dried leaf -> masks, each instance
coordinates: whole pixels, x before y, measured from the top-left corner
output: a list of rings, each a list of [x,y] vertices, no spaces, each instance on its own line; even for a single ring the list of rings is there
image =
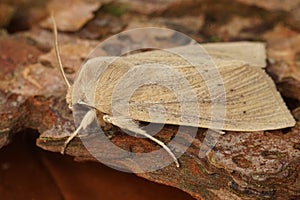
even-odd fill
[[[78,39],[72,43],[68,43],[60,46],[61,56],[62,60],[67,71],[68,71],[72,74],[73,74],[78,71],[78,70],[83,62],[97,45],[99,43],[95,41],[82,40]],[[46,65],[54,67],[58,67],[58,63],[54,49],[52,49],[49,53],[42,55],[39,57],[39,61]]]
[[[253,39],[253,40],[258,38],[257,30],[261,29],[262,24],[262,20],[260,18],[256,17],[246,17],[234,16],[227,21],[227,22],[219,24],[221,22],[217,23],[211,23],[207,25],[203,31],[207,34],[212,36],[209,40],[216,41],[226,41],[245,40],[249,40],[249,38]]]
[[[236,0],[238,1],[249,5],[253,5],[264,8],[265,9],[272,11],[281,10],[286,11],[290,11],[298,6],[300,2],[299,0],[283,0],[285,1],[279,0],[259,1],[253,0]]]
[[[49,51],[53,48],[54,44],[53,37],[53,32],[49,30],[46,30],[42,28],[38,27],[33,27],[31,30],[26,32],[20,33],[18,34],[22,37],[28,38],[28,39],[33,41],[38,48],[44,51]],[[60,45],[62,45],[70,43],[75,43],[78,39],[76,36],[64,33],[60,33],[59,36],[58,41]]]
[[[42,53],[37,48],[30,44],[29,45],[29,41],[22,39],[18,39],[13,37],[7,36],[3,35],[5,36],[0,37],[0,66],[2,66],[0,75],[0,79],[3,80],[9,80],[12,76],[16,69],[21,66],[25,66],[29,64],[33,63],[37,61],[37,57]]]
[[[65,86],[63,81],[60,76],[60,74],[57,68],[52,68],[46,67],[39,63],[34,64],[26,66],[15,78],[15,82],[12,89],[11,88],[11,92],[24,95],[28,95],[33,96],[38,95],[49,96],[51,93],[52,95],[61,91],[61,92],[65,91]],[[49,77],[53,77],[51,79],[47,78]],[[47,76],[44,75],[47,74]]]
[[[67,0],[63,1],[57,0],[51,0],[47,7],[49,12],[53,11],[55,19],[56,19],[58,30],[63,31],[77,31],[91,19],[93,18],[93,12],[100,8],[101,4],[101,1],[95,1],[97,0],[92,1],[88,0]],[[49,17],[41,23],[42,27],[50,29],[53,27],[52,22],[50,17]]]
[[[183,2],[182,0],[166,0],[162,1],[152,0],[145,1],[141,0],[119,0],[119,2],[121,2],[125,4],[131,9],[138,12],[145,14],[161,13],[169,8],[175,4],[179,4]]]
[[[300,6],[296,7],[294,10],[293,8],[290,15],[288,19],[287,17],[287,20],[286,20],[288,24],[299,31],[300,29]]]
[[[243,38],[256,37],[255,33],[247,32],[247,30],[250,30],[254,28],[255,27],[260,26],[262,22],[261,19],[257,18],[248,18],[240,17],[236,16],[238,17],[233,17],[228,23],[218,27],[219,28],[218,33],[224,40],[228,40],[232,38]]]
[[[297,52],[300,52],[300,37],[299,33],[283,25],[279,24],[278,25],[274,27],[275,28],[267,32],[263,35],[263,37],[268,43],[268,54],[269,58],[278,61],[284,61],[288,62],[293,61]]]
[[[15,12],[16,8],[15,7],[8,4],[6,4],[1,2],[0,5],[0,27],[4,27],[8,25]]]
[[[100,12],[98,12],[96,16],[92,21],[88,22],[84,28],[80,31],[80,37],[84,38],[93,39],[97,39],[106,37],[113,34],[118,33],[122,31],[126,24],[118,17],[110,15]]]
[[[168,28],[176,30],[185,33],[185,34],[194,33],[198,32],[202,27],[204,23],[204,17],[205,16],[202,15],[198,16],[193,16],[173,17],[154,17],[149,19],[148,17],[144,16],[137,18],[135,18],[131,19],[127,27],[125,28],[128,30],[136,28],[151,27],[155,27]]]
[[[297,57],[300,51],[300,35],[295,31],[291,30],[291,29],[279,24],[272,30],[264,34],[263,37],[267,40],[268,44],[268,56],[271,64],[268,69],[269,73],[272,74],[278,84],[279,88],[283,95],[291,98],[300,99],[300,95],[299,91],[300,85],[300,63]]]

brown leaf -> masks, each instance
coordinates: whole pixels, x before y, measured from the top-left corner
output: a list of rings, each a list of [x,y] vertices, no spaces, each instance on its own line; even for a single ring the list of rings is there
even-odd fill
[[[187,36],[192,37],[198,41],[202,41],[203,40],[199,35],[199,31],[202,29],[205,19],[203,15],[198,15],[200,16],[194,16],[172,17],[156,17],[150,18],[146,17],[134,18],[130,20],[128,25],[126,28],[126,30],[134,29],[135,28],[154,27],[167,28],[175,30],[183,33],[189,35]]]
[[[269,68],[270,71],[275,74],[279,81],[281,81],[285,78],[292,78],[300,82],[300,73],[298,65],[300,63],[295,59],[297,54],[300,50],[300,35],[296,32],[282,25],[277,25],[274,29],[264,34],[263,36],[268,43],[268,47],[267,52],[272,65]]]
[[[16,8],[15,7],[8,4],[4,3],[1,2],[0,5],[0,27],[3,27],[8,25],[15,12]]]
[[[130,9],[136,11],[140,13],[145,14],[161,13],[171,7],[176,4],[179,4],[185,1],[181,0],[166,0],[162,1],[154,0],[142,1],[144,0],[122,0],[121,2],[126,4]]]
[[[300,50],[300,36],[298,32],[294,31],[287,27],[279,24],[272,30],[264,34],[263,36],[268,43],[268,47],[267,51],[270,62],[270,66],[268,68],[269,73],[272,74],[278,84],[278,87],[284,96],[300,100],[300,63],[298,57]]]
[[[228,22],[220,24],[209,24],[206,28],[208,29],[202,30],[213,37],[211,38],[214,40],[220,41],[219,40],[223,41],[242,40],[247,40],[250,38],[255,40],[258,36],[257,32],[255,31],[259,29],[263,26],[261,18],[256,17],[248,17],[232,16],[234,17],[230,18]]]
[[[283,17],[279,18],[280,21],[284,21],[285,22],[294,28],[295,28],[300,31],[300,0],[283,0],[285,1],[279,0],[258,1],[254,0],[236,0],[236,1],[252,6],[256,6],[260,8],[262,8],[270,12],[274,12],[278,14],[281,13]]]
[[[14,88],[11,89],[11,91],[18,94],[34,96],[37,95],[48,96],[61,92],[65,92],[66,86],[65,86],[62,78],[58,68],[52,68],[46,67],[39,63],[34,64],[26,66],[14,80]]]
[[[44,29],[40,27],[33,27],[30,31],[19,33],[18,34],[22,37],[28,38],[28,39],[33,41],[38,48],[45,52],[49,51],[53,48],[54,44],[54,41],[53,32],[49,30]],[[59,45],[60,46],[64,44],[75,42],[77,39],[77,37],[71,34],[63,33],[65,32],[60,32],[58,37],[58,41]]]
[[[114,34],[118,33],[122,31],[126,24],[118,17],[107,14],[106,13],[98,12],[95,17],[94,19],[87,23],[85,27],[81,30],[79,34],[81,38],[96,39],[107,37],[113,34]]]
[[[291,25],[291,26],[299,31],[300,29],[300,6],[297,7],[291,10],[291,14],[290,15],[287,19],[288,20],[286,20],[289,25]]]
[[[97,10],[101,6],[101,2],[100,1],[80,0],[67,0],[63,1],[59,0],[54,0],[50,1],[47,7],[49,12],[53,11],[54,16],[57,24],[58,30],[63,31],[76,31],[78,30],[91,19],[93,18],[93,12]],[[47,19],[42,22],[41,23],[42,27],[50,29],[53,27],[50,16]]]
[[[200,16],[184,16],[176,18],[175,17],[169,18],[168,17],[164,18],[160,17],[161,18],[154,18],[150,20],[157,23],[163,24],[168,28],[176,30],[184,33],[189,35],[190,37],[193,33],[193,35],[197,35],[199,31],[200,31],[204,24],[204,21],[205,19],[203,15],[198,15]]]
[[[245,4],[249,5],[253,5],[264,8],[265,9],[272,11],[281,10],[286,11],[290,11],[298,6],[300,2],[299,0],[287,0],[281,1],[283,0],[270,0],[266,1],[248,0],[236,0],[238,1]]]
[[[11,78],[13,74],[19,66],[24,66],[33,63],[37,62],[37,58],[41,53],[37,48],[30,44],[28,40],[20,39],[4,35],[5,36],[0,36],[0,63],[1,69],[0,73],[0,77],[1,81],[8,80]]]
[[[99,43],[95,41],[82,40],[78,39],[77,40],[71,43],[64,44],[59,47],[60,51],[63,65],[66,69],[65,70],[71,74],[75,75],[74,74],[80,67],[83,62],[97,45]],[[42,55],[39,57],[39,61],[46,65],[53,67],[58,67],[58,63],[55,51],[52,49],[49,53]]]
[[[296,53],[300,51],[300,37],[299,33],[281,24],[279,24],[276,26],[271,30],[267,32],[263,35],[263,37],[268,43],[268,54],[269,58],[273,59],[278,61],[283,60],[287,62],[294,60]]]

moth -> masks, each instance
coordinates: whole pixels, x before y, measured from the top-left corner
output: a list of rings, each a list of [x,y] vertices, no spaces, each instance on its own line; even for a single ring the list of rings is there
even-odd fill
[[[242,42],[226,43],[202,44],[209,57],[199,55],[196,49],[196,45],[190,45],[174,48],[168,51],[156,50],[133,54],[118,58],[108,57],[101,57],[92,59],[85,63],[79,75],[72,86],[68,81],[64,73],[59,54],[56,25],[54,20],[55,49],[62,75],[68,87],[67,102],[70,108],[75,104],[87,105],[93,109],[87,112],[77,129],[66,141],[62,151],[63,154],[69,142],[82,130],[86,128],[96,117],[93,110],[103,113],[103,120],[122,129],[130,131],[148,138],[164,148],[173,159],[179,168],[179,162],[168,146],[148,133],[138,125],[135,121],[180,125],[213,129],[217,132],[226,131],[249,131],[272,130],[294,126],[295,122],[271,79],[264,70],[266,66],[266,59],[265,44],[257,42]],[[208,86],[207,79],[214,80],[217,72],[222,81]],[[149,81],[131,91],[127,89],[146,79]],[[185,118],[182,117],[182,101],[186,109]],[[210,68],[209,62],[214,63],[215,71]],[[164,116],[164,118],[150,116],[149,111],[155,116]],[[192,64],[185,59],[187,57],[192,60]],[[158,82],[168,85],[162,87]],[[216,117],[211,117],[213,110]],[[164,108],[156,107],[161,104]],[[182,99],[178,98],[177,93]],[[214,93],[210,91],[211,87]]]

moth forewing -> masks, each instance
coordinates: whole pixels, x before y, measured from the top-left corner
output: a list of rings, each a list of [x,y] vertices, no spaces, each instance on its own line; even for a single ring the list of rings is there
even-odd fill
[[[270,77],[259,67],[248,64],[243,64],[247,61],[234,61],[230,64],[227,58],[223,62],[218,56],[216,66],[221,76],[225,90],[226,98],[212,100],[210,98],[219,98],[210,96],[206,83],[201,74],[194,68],[200,68],[200,72],[206,73],[201,68],[206,61],[199,58],[199,66],[191,66],[182,58],[170,53],[163,51],[152,51],[144,53],[122,57],[114,62],[104,71],[97,84],[95,98],[95,107],[102,112],[112,115],[112,109],[116,109],[119,116],[128,116],[135,120],[157,123],[162,123],[200,127],[215,129],[223,126],[223,130],[246,131],[271,130],[293,126],[296,122],[288,110]],[[191,109],[199,109],[199,115],[194,116],[191,114],[191,118],[199,117],[197,123],[186,121],[182,121],[181,114],[181,103],[173,92],[160,85],[154,84],[147,84],[140,87],[132,94],[129,103],[129,111],[126,102],[117,106],[113,104],[113,91],[115,90],[115,98],[119,103],[130,91],[126,90],[127,86],[134,85],[138,80],[136,76],[129,79],[120,79],[131,70],[145,62],[151,62],[163,65],[167,63],[183,77],[188,80],[193,91],[194,91],[198,99],[190,100],[188,105]],[[163,66],[156,66],[155,70],[148,66],[148,73],[143,73],[143,79],[147,80],[156,77],[163,77],[164,81],[172,84],[178,89],[177,93],[185,94],[189,88],[180,87],[181,83],[180,79],[169,75]],[[213,106],[223,106],[227,109],[225,119],[221,119],[216,116],[211,116]],[[157,105],[163,105],[164,109],[152,109],[152,114],[156,116],[166,115],[163,121],[159,118],[150,118],[149,111]],[[116,91],[116,86],[121,82],[123,89]],[[182,47],[179,51],[189,52],[189,50],[184,51],[184,48],[191,48],[189,47]],[[214,121],[213,126],[211,126],[211,121]],[[213,89],[218,90],[217,86]],[[186,96],[187,99],[191,97]]]
[[[224,43],[212,43],[202,44],[203,48],[205,48],[209,55],[215,58],[219,58],[223,60],[238,60],[243,61],[251,66],[259,67],[263,68],[266,67],[266,50],[265,43],[259,42],[228,42]]]

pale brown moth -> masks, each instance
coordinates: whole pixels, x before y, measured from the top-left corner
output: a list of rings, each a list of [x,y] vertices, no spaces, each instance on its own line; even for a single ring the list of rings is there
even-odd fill
[[[103,121],[144,136],[155,142],[164,148],[174,160],[178,168],[179,166],[178,160],[169,148],[163,143],[140,128],[134,120],[157,123],[162,123],[206,128],[219,130],[219,126],[226,131],[248,131],[271,130],[294,126],[295,122],[271,79],[264,70],[266,63],[265,45],[262,43],[246,42],[204,44],[202,45],[213,60],[223,81],[226,97],[226,102],[218,102],[226,107],[226,114],[222,120],[214,119],[213,128],[211,124],[211,98],[204,79],[195,71],[195,67],[201,68],[207,61],[195,53],[193,45],[175,48],[172,51],[193,58],[198,66],[191,66],[182,58],[167,51],[156,50],[125,56],[113,61],[104,72],[101,67],[105,63],[110,62],[113,58],[105,57],[92,59],[85,64],[72,87],[64,73],[59,54],[56,25],[53,18],[56,53],[62,75],[68,87],[67,102],[71,108],[73,103],[85,104],[104,114]],[[180,104],[172,92],[158,85],[146,85],[136,90],[130,98],[129,111],[126,107],[118,106],[117,115],[112,114],[112,98],[114,89],[123,75],[146,61],[169,65],[188,81],[198,100],[189,102],[188,106],[199,109],[200,117],[197,123],[181,120],[180,115]],[[78,135],[79,130],[86,128],[96,116],[94,112],[88,111],[77,129],[66,141],[62,152],[63,154],[69,142]],[[166,116],[164,121],[149,116],[148,110],[159,103],[165,107],[164,112]],[[158,76],[162,74],[168,74],[162,66],[154,66],[146,76]],[[161,115],[162,109],[151,110],[154,114]],[[127,91],[119,91],[118,93],[120,100]],[[172,81],[174,77],[165,75],[165,81]],[[132,80],[122,80],[124,85],[131,84]],[[183,88],[179,93],[186,93]],[[98,77],[101,71],[102,76]]]

